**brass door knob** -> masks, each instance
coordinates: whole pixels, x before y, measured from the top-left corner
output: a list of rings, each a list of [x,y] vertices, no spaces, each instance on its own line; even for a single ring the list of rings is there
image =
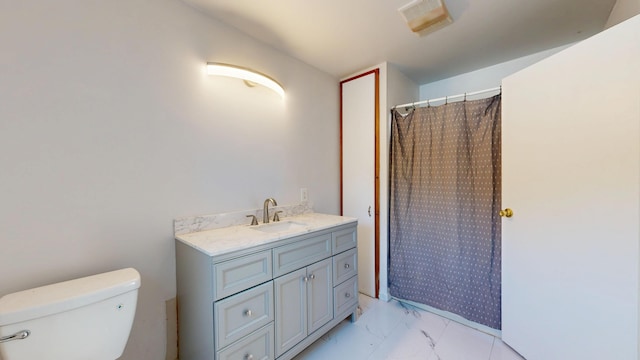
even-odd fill
[[[512,209],[508,208],[507,208],[503,210],[500,210],[499,214],[501,217],[505,217],[509,218],[513,216],[513,212]]]

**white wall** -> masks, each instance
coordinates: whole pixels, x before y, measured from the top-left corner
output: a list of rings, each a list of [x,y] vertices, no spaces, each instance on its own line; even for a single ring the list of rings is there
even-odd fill
[[[640,14],[640,0],[617,0],[611,12],[607,22],[604,28],[608,28],[615,25],[636,15]]]
[[[431,83],[424,84],[420,86],[420,100],[434,99],[454,95],[483,90],[500,86],[503,78],[527,67],[568,47],[572,45],[564,45],[498,64]],[[410,102],[405,100],[403,103]]]
[[[381,65],[381,69],[384,69],[384,82],[380,82],[387,85],[381,87],[380,118],[380,223],[380,283],[379,298],[387,301],[391,299],[388,289],[388,233],[389,199],[388,195],[389,179],[389,152],[391,119],[390,108],[401,103],[417,101],[419,94],[419,89],[417,84],[408,78],[392,64],[386,62]]]
[[[64,0],[52,1],[0,1],[0,167],[2,171],[0,178],[0,296],[15,291],[123,267],[135,267],[142,273],[142,285],[134,328],[123,359],[161,359],[165,357],[165,301],[175,297],[175,271],[172,220],[177,217],[258,208],[266,197],[274,196],[281,205],[299,202],[299,187],[306,187],[317,212],[337,213],[339,203],[338,80],[204,16],[177,0],[98,1]],[[254,68],[278,79],[288,92],[285,101],[264,88],[248,88],[238,80],[208,77],[203,71],[206,61],[227,62]]]

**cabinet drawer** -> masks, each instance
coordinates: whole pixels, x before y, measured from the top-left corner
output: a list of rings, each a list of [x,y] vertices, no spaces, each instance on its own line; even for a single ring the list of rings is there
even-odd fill
[[[357,273],[357,249],[355,248],[340,254],[333,256],[333,284],[337,285],[350,278]]]
[[[322,260],[331,256],[331,242],[332,237],[330,233],[303,240],[273,249],[273,262],[274,266],[273,275],[277,277],[306,266],[318,261]]]
[[[260,360],[271,360],[275,358],[274,349],[274,324],[273,322],[252,334],[233,344],[224,350],[219,352],[216,358],[218,360],[245,360],[249,359]]]
[[[333,254],[337,254],[346,250],[356,247],[357,241],[357,234],[356,227],[351,228],[333,232],[332,235],[332,244]]]
[[[214,279],[214,301],[226,297],[272,279],[272,261],[271,250],[261,252],[213,265]]]
[[[354,277],[335,287],[334,290],[334,318],[338,318],[340,316],[352,311],[352,307],[358,303],[358,293],[357,276]]]
[[[273,281],[264,284],[217,302],[214,305],[215,339],[216,349],[219,350],[248,334],[260,328],[274,320],[273,293]]]

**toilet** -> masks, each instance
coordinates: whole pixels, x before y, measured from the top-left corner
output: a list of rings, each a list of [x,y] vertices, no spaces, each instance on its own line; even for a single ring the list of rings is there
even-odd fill
[[[121,356],[127,343],[135,315],[140,278],[140,274],[133,267],[114,271],[45,286],[6,295],[0,298],[0,360],[114,360]]]

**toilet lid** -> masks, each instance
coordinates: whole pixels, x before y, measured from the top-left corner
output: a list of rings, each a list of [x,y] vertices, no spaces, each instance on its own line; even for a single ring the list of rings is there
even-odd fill
[[[0,327],[74,309],[131,291],[135,291],[139,288],[141,283],[138,271],[132,268],[128,268],[114,271],[39,287],[6,295],[0,298]]]

